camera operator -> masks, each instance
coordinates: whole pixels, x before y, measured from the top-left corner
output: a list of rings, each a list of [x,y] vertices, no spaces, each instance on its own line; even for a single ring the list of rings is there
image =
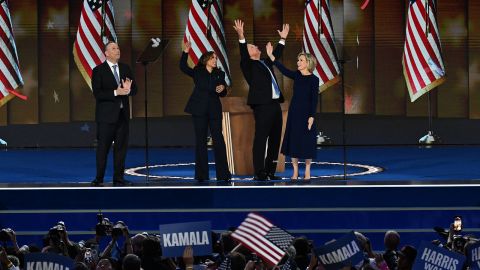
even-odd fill
[[[64,222],[60,221],[54,226],[50,229],[46,237],[47,245],[42,249],[42,253],[46,253],[50,252],[69,257],[73,259],[77,256],[80,251],[79,245],[74,242],[69,240],[68,233],[65,226]]]
[[[454,222],[450,224],[446,246],[450,249],[458,252],[463,253],[463,247],[466,242],[463,238],[461,234],[463,228],[462,227],[462,221],[461,216],[455,216],[454,218]]]
[[[119,262],[120,262],[123,257],[127,254],[133,254],[132,244],[127,225],[122,221],[118,221],[113,227],[111,233],[111,240],[107,246],[101,254],[101,258],[106,258],[111,257]],[[119,241],[123,237],[124,239],[123,250],[120,248]]]

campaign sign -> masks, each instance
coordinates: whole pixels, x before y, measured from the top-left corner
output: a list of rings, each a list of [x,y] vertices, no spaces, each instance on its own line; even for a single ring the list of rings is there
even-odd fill
[[[413,270],[461,270],[465,261],[466,257],[459,253],[451,251],[442,247],[437,246],[427,242],[422,242],[420,246],[417,250],[417,254],[413,268]]]
[[[73,270],[74,262],[71,258],[52,253],[26,253],[25,256],[25,264],[23,269],[30,270],[48,270],[52,269],[57,270]]]
[[[480,242],[478,242],[468,247],[467,252],[467,265],[469,265],[471,270],[480,270]]]
[[[200,222],[180,223],[160,225],[162,252],[163,256],[168,257],[173,257],[182,256],[186,246],[192,246],[194,256],[211,255],[212,251],[211,224],[208,220],[204,222]]]
[[[363,252],[361,251],[360,246],[357,241],[355,235],[352,231],[339,239],[333,242],[318,248],[315,251],[317,255],[319,260],[322,264],[327,270],[335,270],[340,269],[346,266],[354,266],[362,262],[364,258]]]

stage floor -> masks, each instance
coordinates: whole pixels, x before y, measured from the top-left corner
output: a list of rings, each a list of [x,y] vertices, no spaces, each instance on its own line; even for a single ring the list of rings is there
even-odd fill
[[[400,232],[403,244],[419,245],[423,241],[429,241],[439,238],[432,228],[437,225],[447,227],[454,215],[461,215],[466,226],[465,233],[480,234],[480,204],[478,195],[480,191],[480,167],[478,163],[479,146],[438,146],[426,149],[411,146],[385,147],[362,146],[356,147],[329,147],[320,149],[312,169],[313,180],[290,182],[291,165],[287,163],[287,170],[279,175],[285,179],[265,182],[253,181],[250,176],[243,177],[237,176],[229,183],[213,180],[200,184],[193,179],[194,169],[194,148],[150,149],[151,178],[148,182],[141,174],[145,173],[145,158],[143,149],[133,148],[128,151],[126,178],[135,184],[131,187],[111,187],[111,160],[107,170],[106,187],[89,187],[95,173],[95,149],[9,149],[0,151],[0,228],[14,228],[21,243],[40,243],[43,236],[53,224],[61,220],[68,224],[69,235],[75,241],[91,237],[99,210],[113,221],[120,220],[125,221],[133,233],[145,232],[158,233],[159,224],[200,221],[212,221],[212,231],[221,232],[233,226],[238,226],[249,212],[261,213],[274,223],[297,236],[304,235],[319,245],[354,229],[367,234],[375,249],[382,249],[384,232],[392,229]],[[348,177],[343,178],[345,155]],[[212,164],[210,174],[214,178],[214,168]]]
[[[127,157],[125,178],[133,182],[135,186],[285,186],[360,185],[395,185],[480,184],[480,166],[478,166],[478,155],[480,146],[436,146],[429,148],[420,148],[416,146],[357,146],[355,147],[325,147],[317,150],[317,156],[312,165],[312,178],[309,182],[304,180],[290,181],[292,171],[291,164],[287,163],[285,172],[277,173],[283,180],[269,181],[254,181],[251,176],[234,176],[230,183],[215,180],[215,172],[212,151],[209,152],[211,162],[210,169],[211,180],[200,183],[194,180],[194,148],[153,148],[149,150],[150,164],[149,177],[147,181],[145,166],[145,151],[141,148],[130,148]],[[60,149],[5,149],[0,151],[0,187],[63,187],[88,186],[95,174],[95,150],[82,148]],[[108,165],[105,180],[107,186],[111,186],[112,170],[112,162],[110,158]],[[304,164],[301,164],[301,177]]]

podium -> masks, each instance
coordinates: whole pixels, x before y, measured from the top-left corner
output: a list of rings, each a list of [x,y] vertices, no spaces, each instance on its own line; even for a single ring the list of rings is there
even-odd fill
[[[252,148],[255,130],[255,123],[253,111],[247,103],[245,97],[225,97],[221,98],[223,114],[223,120],[222,124],[223,130],[223,134],[226,145],[228,165],[231,172],[236,175],[254,175]],[[282,129],[282,137],[281,141],[283,141],[283,135],[285,130],[288,108],[288,101],[281,104],[283,120]],[[283,172],[285,169],[285,156],[279,152],[277,167],[277,172]]]

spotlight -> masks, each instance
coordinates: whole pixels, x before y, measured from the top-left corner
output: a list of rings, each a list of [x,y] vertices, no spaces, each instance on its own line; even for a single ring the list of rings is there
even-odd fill
[[[323,145],[332,144],[333,142],[331,138],[330,138],[322,132],[319,132],[317,136],[317,145]]]
[[[428,133],[420,138],[419,140],[419,144],[429,145],[436,144],[440,143],[440,138],[436,135],[434,135],[432,131],[428,131]]]
[[[206,144],[207,142],[207,147],[211,148],[212,146],[213,148],[213,140],[211,136],[209,136],[208,135],[207,140]]]

